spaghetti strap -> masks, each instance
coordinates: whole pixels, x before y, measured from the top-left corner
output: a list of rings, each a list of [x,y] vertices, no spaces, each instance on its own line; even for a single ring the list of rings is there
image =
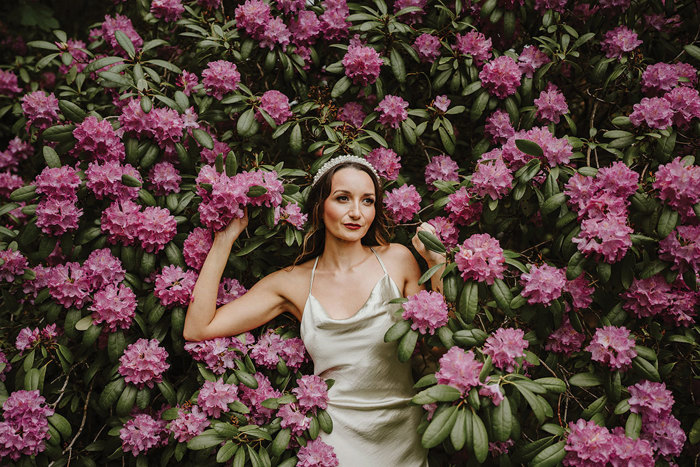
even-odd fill
[[[383,262],[379,256],[376,252],[371,246],[370,249],[372,251],[379,262],[386,276],[388,273],[388,272]]]
[[[313,266],[311,274],[309,290],[309,295],[311,295],[312,287],[313,282],[316,269],[319,258],[319,256],[317,256],[315,260],[314,266]]]

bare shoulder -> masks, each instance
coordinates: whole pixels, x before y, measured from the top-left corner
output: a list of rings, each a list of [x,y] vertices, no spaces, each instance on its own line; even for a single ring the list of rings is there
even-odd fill
[[[381,255],[384,260],[392,265],[400,267],[408,262],[415,262],[415,259],[411,250],[404,245],[399,243],[391,243],[379,247],[375,247],[376,252]]]
[[[266,276],[259,282],[265,282],[264,286],[272,288],[287,301],[298,308],[303,305],[308,291],[313,260],[299,264],[283,268]]]
[[[420,268],[410,249],[403,245],[398,243],[392,243],[379,247],[375,247],[375,251],[380,255],[388,270],[389,274],[399,287],[403,294],[405,294],[407,284],[417,281],[421,273]]]

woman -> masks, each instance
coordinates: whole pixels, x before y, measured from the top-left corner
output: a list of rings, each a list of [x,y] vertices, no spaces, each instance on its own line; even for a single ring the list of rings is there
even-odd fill
[[[224,230],[217,233],[194,288],[192,301],[187,312],[183,336],[188,340],[202,340],[238,334],[264,324],[286,311],[301,321],[301,336],[314,364],[314,373],[325,379],[334,379],[335,383],[329,391],[328,411],[334,423],[332,434],[323,435],[323,441],[333,446],[341,465],[428,466],[416,429],[420,419],[420,408],[407,404],[414,394],[409,363],[398,362],[395,345],[384,343],[383,335],[394,322],[393,312],[398,306],[388,303],[391,299],[415,294],[422,288],[418,283],[421,272],[411,252],[403,245],[386,243],[388,219],[383,209],[381,184],[373,167],[363,159],[352,156],[340,156],[326,163],[315,176],[308,200],[311,228],[304,241],[304,249],[298,265],[267,275],[241,297],[217,309],[216,304],[218,285],[233,243],[247,226],[247,217],[235,220]],[[413,245],[430,266],[444,262],[444,256],[426,250],[416,235]],[[441,289],[440,274],[434,274],[432,284],[434,289]],[[422,224],[418,230],[435,232],[431,225]]]

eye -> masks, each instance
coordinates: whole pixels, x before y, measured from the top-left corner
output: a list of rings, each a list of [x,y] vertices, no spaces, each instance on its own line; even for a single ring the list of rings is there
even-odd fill
[[[373,205],[375,202],[376,201],[372,198],[366,198],[362,201],[367,205]]]
[[[344,195],[340,195],[335,199],[338,201],[343,202],[348,200],[348,197]]]

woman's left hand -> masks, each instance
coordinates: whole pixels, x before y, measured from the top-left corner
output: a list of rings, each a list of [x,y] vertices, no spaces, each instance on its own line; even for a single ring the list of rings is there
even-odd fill
[[[418,232],[422,231],[437,236],[435,227],[424,221],[417,229],[415,234],[412,239],[412,243],[416,250],[425,261],[431,266],[442,263],[446,261],[445,255],[427,249],[418,236]]]

